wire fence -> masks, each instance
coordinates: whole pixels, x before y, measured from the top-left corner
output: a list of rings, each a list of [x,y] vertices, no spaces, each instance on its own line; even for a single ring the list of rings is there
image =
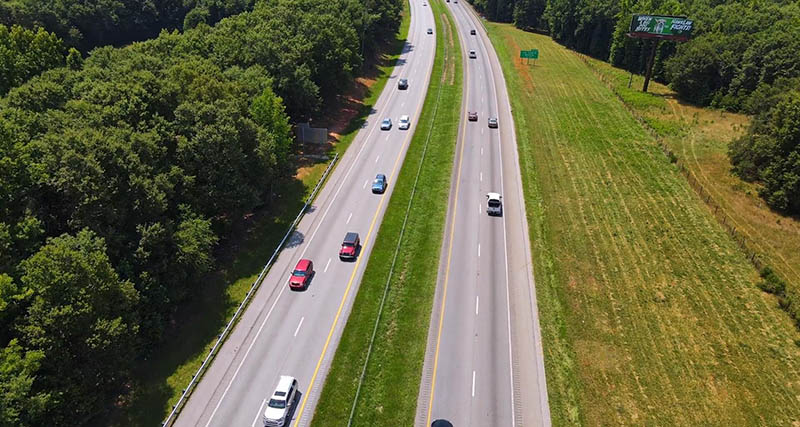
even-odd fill
[[[756,240],[750,238],[745,231],[737,228],[737,222],[719,202],[715,200],[711,193],[697,177],[694,171],[668,147],[663,138],[621,95],[604,74],[584,55],[573,51],[588,67],[609,89],[629,112],[658,143],[662,151],[686,178],[690,186],[706,205],[719,224],[723,227],[753,266],[762,276],[766,281],[771,274],[778,276],[785,286],[786,279],[773,271],[767,260],[780,261],[782,259],[770,258]],[[796,326],[800,329],[800,295],[800,291],[795,287],[776,290],[763,287],[763,283],[758,286],[767,292],[775,294],[778,299],[778,304],[793,320]],[[794,273],[794,278],[798,276],[796,270],[784,260],[782,260],[789,272]],[[796,341],[800,346],[800,340]]]
[[[766,266],[763,256],[757,248],[757,244],[737,229],[735,221],[719,203],[713,198],[711,194],[697,178],[692,170],[686,166],[685,162],[668,147],[663,138],[647,121],[644,117],[640,114],[623,98],[614,86],[602,72],[583,54],[574,52],[589,68],[611,91],[629,112],[656,141],[659,145],[662,151],[686,178],[691,187],[706,204],[719,223],[728,233],[744,253],[753,266],[759,271]]]
[[[171,412],[163,422],[162,427],[170,426],[175,420],[188,398],[225,341],[240,315],[244,310],[259,287],[275,259],[289,237],[294,232],[295,228],[301,219],[329,174],[338,159],[340,154],[336,153],[312,191],[298,214],[288,229],[286,233],[265,265],[226,326],[192,378],[187,386],[183,391],[178,401],[172,408]]]

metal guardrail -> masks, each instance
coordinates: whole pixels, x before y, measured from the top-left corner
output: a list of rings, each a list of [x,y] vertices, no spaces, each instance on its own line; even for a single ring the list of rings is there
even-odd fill
[[[292,233],[311,203],[338,159],[339,153],[336,154],[326,169],[293,222],[249,290],[226,326],[194,375],[167,417],[162,424],[162,427],[166,427],[172,425],[183,406],[202,375],[213,359],[229,334],[240,315],[255,293],[272,264],[288,238]]]

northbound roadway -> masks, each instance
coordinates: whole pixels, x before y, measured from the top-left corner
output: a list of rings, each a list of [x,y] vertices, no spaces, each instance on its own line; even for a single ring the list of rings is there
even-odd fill
[[[446,3],[454,16],[464,57],[465,84],[459,138],[437,289],[419,398],[416,425],[429,426],[433,420],[447,420],[454,426],[550,426],[535,289],[513,120],[500,64],[480,19],[465,1],[457,2]],[[486,195],[490,191],[503,195],[503,217],[489,217],[486,212]],[[487,126],[488,117],[498,117],[500,128],[492,129]],[[467,121],[467,111],[478,112],[478,121]],[[469,51],[475,51],[475,59],[470,59]]]
[[[407,41],[391,76],[372,113],[282,252],[263,281],[254,298],[180,413],[176,423],[180,426],[261,426],[261,413],[281,374],[297,377],[301,394],[293,414],[292,426],[309,425],[323,383],[373,245],[374,239],[420,113],[427,89],[435,53],[435,35],[426,34],[427,28],[435,28],[432,12],[421,0],[411,0],[411,23]],[[287,289],[288,278],[296,262],[303,257],[315,263],[315,274],[307,291],[297,292]],[[337,252],[347,231],[359,232],[363,246],[355,262],[339,261]],[[388,176],[389,187],[384,195],[372,194],[369,186],[378,172]],[[412,127],[408,130],[399,130],[396,124],[399,116],[410,115]],[[393,119],[395,126],[389,131],[379,130],[379,123],[385,116]],[[410,88],[401,91],[396,88],[399,78],[408,78]]]

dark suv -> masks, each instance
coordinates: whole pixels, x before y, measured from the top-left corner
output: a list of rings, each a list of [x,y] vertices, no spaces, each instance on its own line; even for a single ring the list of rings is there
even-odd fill
[[[398,89],[403,90],[407,89],[408,87],[408,80],[404,78],[398,80]]]
[[[356,258],[358,251],[360,247],[360,239],[358,233],[353,232],[349,232],[345,235],[339,254],[340,260],[352,260]]]

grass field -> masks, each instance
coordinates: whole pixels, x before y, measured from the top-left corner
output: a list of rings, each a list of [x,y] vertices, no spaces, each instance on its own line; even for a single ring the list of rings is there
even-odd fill
[[[504,68],[514,114],[531,239],[550,402],[554,425],[791,425],[800,421],[800,349],[796,343],[798,332],[770,296],[756,288],[757,272],[652,138],[578,56],[544,36],[519,31],[508,25],[486,24]],[[539,48],[540,58],[533,66],[518,62],[519,49]]]
[[[388,277],[391,263],[399,240],[399,252],[382,315],[379,321],[375,343],[357,405],[353,425],[374,426],[402,426],[413,425],[438,267],[459,118],[462,90],[461,56],[454,25],[440,0],[430,0],[429,4],[437,19],[437,51],[429,89],[422,112],[381,226],[363,278],[322,392],[312,424],[322,426],[347,425],[360,376]],[[401,230],[410,200],[411,204],[405,233],[400,241]],[[419,185],[411,201],[414,182],[419,171]],[[430,132],[430,141],[423,160],[423,152]]]
[[[230,239],[241,243],[230,243],[221,263],[224,267],[210,276],[191,301],[181,306],[175,317],[174,326],[167,331],[165,341],[151,359],[143,361],[135,370],[136,383],[132,385],[133,391],[130,402],[126,402],[121,411],[114,413],[108,423],[112,425],[158,425],[165,419],[239,305],[301,208],[328,165],[327,160],[305,167],[296,178],[278,186],[277,196],[283,201],[268,212],[262,212],[252,218],[246,228]],[[410,20],[406,3],[404,17],[396,40],[388,46],[375,70],[369,72],[374,80],[361,103],[367,108],[371,108],[385,85],[407,37]],[[359,115],[353,119],[334,150],[342,155],[360,128],[364,118]]]
[[[715,206],[720,206],[719,218],[736,228],[737,234],[742,235],[747,239],[747,246],[759,255],[764,262],[778,272],[789,284],[800,292],[800,218],[782,215],[771,210],[758,195],[758,186],[743,181],[731,173],[731,166],[727,153],[729,142],[744,133],[749,120],[747,116],[696,107],[680,102],[669,88],[657,83],[651,83],[650,90],[654,95],[647,95],[640,92],[642,77],[634,75],[630,90],[628,86],[629,74],[601,61],[588,59],[593,68],[604,76],[606,80],[633,110],[656,129],[664,142],[677,156],[712,198]]]

